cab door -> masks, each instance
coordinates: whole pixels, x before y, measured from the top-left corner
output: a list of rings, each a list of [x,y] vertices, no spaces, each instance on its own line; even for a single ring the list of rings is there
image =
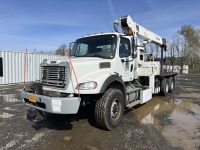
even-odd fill
[[[123,71],[124,69],[122,76],[123,80],[125,81],[129,81],[133,80],[133,59],[131,55],[131,47],[130,40],[126,38],[122,37],[120,40],[119,51],[119,56],[121,60],[121,62],[123,66]]]

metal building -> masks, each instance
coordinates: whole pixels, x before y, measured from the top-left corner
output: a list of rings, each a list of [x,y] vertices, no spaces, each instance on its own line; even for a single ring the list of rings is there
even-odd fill
[[[0,51],[0,57],[2,57],[3,67],[3,77],[0,77],[0,84],[8,84],[24,82],[24,78],[26,82],[28,82],[38,80],[39,80],[40,63],[45,59],[50,60],[54,59],[58,59],[67,58],[64,56],[55,55],[47,54],[31,53],[27,53],[27,56],[26,54],[22,52],[4,51]],[[25,69],[25,65],[26,63],[26,67]],[[26,57],[26,62],[25,60]],[[25,70],[26,72],[23,71]],[[24,77],[25,75],[25,79]]]

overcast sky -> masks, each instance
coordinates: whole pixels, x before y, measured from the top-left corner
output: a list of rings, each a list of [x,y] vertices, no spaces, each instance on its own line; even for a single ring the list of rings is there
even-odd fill
[[[0,50],[21,51],[29,50],[27,51],[40,50],[45,50],[47,51],[54,50],[62,44],[68,44],[80,36],[93,33],[113,31],[113,24],[114,20],[118,19],[122,16],[129,15],[137,22],[150,30],[167,39],[170,40],[175,32],[183,25],[190,24],[195,27],[200,27],[200,0],[68,0],[70,1],[64,0],[0,0]]]

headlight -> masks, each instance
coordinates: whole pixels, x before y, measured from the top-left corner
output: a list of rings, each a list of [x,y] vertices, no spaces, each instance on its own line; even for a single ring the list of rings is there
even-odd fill
[[[89,82],[81,83],[75,88],[78,89],[79,88],[81,90],[91,90],[96,88],[97,87],[97,83],[93,81]]]

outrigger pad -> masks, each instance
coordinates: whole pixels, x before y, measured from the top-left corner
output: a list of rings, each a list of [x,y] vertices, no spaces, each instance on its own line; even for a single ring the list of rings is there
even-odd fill
[[[27,114],[27,119],[33,122],[38,122],[36,121],[44,120],[44,115],[41,114],[43,113],[39,113],[41,112],[37,110],[32,108],[29,108]]]
[[[31,109],[28,109],[27,115],[27,119],[32,121],[32,120],[36,118],[38,114],[37,110],[35,109],[29,108]]]

